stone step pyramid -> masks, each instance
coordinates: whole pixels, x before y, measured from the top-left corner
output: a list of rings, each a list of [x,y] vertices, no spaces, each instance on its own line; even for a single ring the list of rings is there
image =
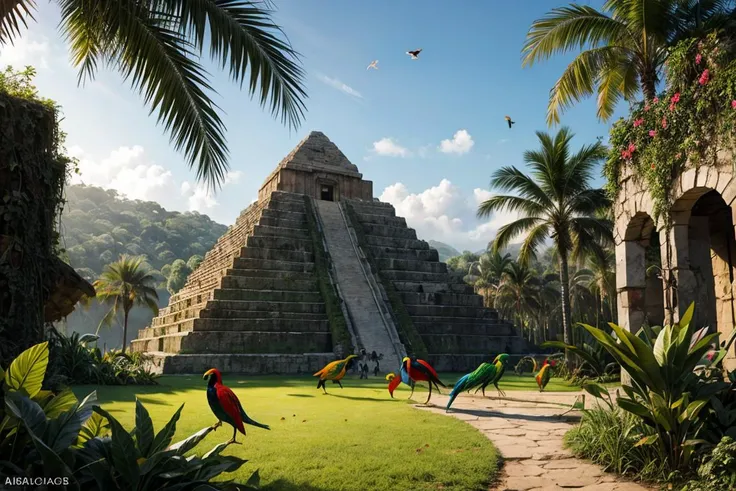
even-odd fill
[[[500,352],[523,354],[527,347],[510,324],[498,320],[497,312],[483,307],[481,296],[448,272],[446,265],[438,261],[438,253],[422,241],[390,205],[373,200],[372,185],[324,134],[313,131],[281,162],[259,190],[259,199],[244,210],[188,279],[184,288],[178,292],[131,344],[131,350],[150,354],[155,368],[164,373],[202,373],[213,366],[230,373],[312,373],[338,357],[377,345],[390,352],[391,365],[406,351],[395,326],[401,325],[395,307],[399,301],[428,350],[429,361],[439,370],[468,370]],[[388,280],[400,297],[390,303],[381,282]],[[351,246],[362,253],[340,254],[336,248]],[[322,219],[332,220],[329,238],[321,227]],[[363,274],[362,289],[355,289],[353,278]],[[338,202],[337,208],[318,205],[317,200]],[[346,224],[335,228],[335,220],[342,216]],[[375,337],[381,331],[390,339],[382,340]],[[357,265],[370,258],[371,267]],[[334,265],[330,257],[334,254],[341,263]],[[376,326],[379,317],[386,327]],[[382,366],[384,372],[398,368]]]

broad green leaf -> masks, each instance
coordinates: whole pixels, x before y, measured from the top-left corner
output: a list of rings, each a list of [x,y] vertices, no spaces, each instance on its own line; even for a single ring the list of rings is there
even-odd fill
[[[177,455],[184,455],[190,450],[197,446],[208,434],[213,431],[212,427],[208,426],[200,430],[196,433],[183,440],[176,443],[170,446],[167,450],[171,450],[175,451]]]
[[[616,402],[624,410],[648,420],[654,421],[654,417],[648,409],[642,405],[630,399],[624,398],[618,398]]]
[[[27,428],[29,432],[43,435],[46,429],[47,421],[42,409],[39,404],[27,397],[19,393],[8,393],[5,398],[5,406],[9,416],[12,415],[17,421],[21,423]]]
[[[46,443],[55,451],[59,453],[76,442],[80,432],[84,424],[91,416],[93,412],[93,405],[96,401],[96,391],[93,391],[84,398],[78,406],[76,405],[69,410],[61,414],[58,418],[50,420],[45,438]]]
[[[65,477],[69,478],[69,483],[65,488],[71,491],[79,489],[79,486],[71,470],[58,454],[48,446],[38,437],[34,433],[29,431],[29,434],[33,442],[35,448],[41,457],[43,462],[43,468],[45,476],[54,478]]]
[[[669,327],[665,327],[659,334],[656,339],[653,349],[653,351],[655,358],[661,367],[665,367],[667,364],[667,352],[671,345],[671,335],[672,331]]]
[[[64,412],[67,411],[76,405],[78,401],[71,389],[67,388],[52,398],[43,408],[47,418],[54,419]]]
[[[583,389],[587,392],[597,398],[602,399],[608,404],[608,401],[604,397],[604,393],[606,398],[610,397],[609,396],[607,389],[603,386],[599,384],[593,383],[583,384]]]
[[[149,454],[150,456],[157,452],[165,449],[169,446],[176,431],[176,425],[179,419],[184,406],[184,404],[182,404],[162,430],[157,434],[152,444]]]
[[[246,483],[246,486],[249,486],[257,488],[260,486],[260,479],[259,472],[257,469],[251,476]]]
[[[81,344],[85,344],[91,342],[97,341],[99,338],[99,336],[94,334],[88,333],[81,335],[77,341]]]
[[[693,316],[695,304],[694,302],[691,302],[685,313],[681,316],[678,323],[681,328],[686,328],[689,326]]]
[[[78,447],[82,445],[87,441],[96,437],[100,437],[105,435],[110,426],[108,421],[100,414],[96,412],[95,411],[85,423],[81,429],[78,438],[77,443]]]
[[[139,450],[144,457],[148,457],[150,456],[149,452],[154,439],[154,430],[152,421],[147,410],[138,398],[136,398],[136,410],[135,414],[136,426],[136,439]]]
[[[654,443],[658,440],[659,436],[658,434],[654,434],[652,435],[646,436],[642,438],[635,444],[634,443],[634,447],[638,447],[644,445],[649,445]]]
[[[706,399],[699,399],[694,401],[693,401],[688,405],[686,410],[678,417],[678,421],[681,423],[687,420],[694,421],[699,413],[707,403],[709,401]]]
[[[659,391],[663,390],[665,385],[661,374],[660,367],[651,350],[642,340],[638,338],[628,331],[618,326],[614,326],[617,334],[621,339],[626,339],[632,350],[632,360],[636,365],[645,375],[645,384],[651,388]]]
[[[106,411],[95,405],[94,410],[106,418],[110,424],[112,431],[112,444],[111,449],[113,464],[121,479],[127,483],[129,489],[136,489],[140,478],[140,472],[137,460],[141,457],[136,447],[135,442],[129,433],[122,426],[119,422]]]
[[[20,354],[13,360],[5,373],[5,384],[8,391],[23,391],[31,398],[37,395],[41,388],[46,371],[49,359],[48,341],[31,347]]]
[[[219,456],[221,452],[229,446],[227,442],[224,442],[217,445],[203,456],[203,459],[207,459],[213,457]]]

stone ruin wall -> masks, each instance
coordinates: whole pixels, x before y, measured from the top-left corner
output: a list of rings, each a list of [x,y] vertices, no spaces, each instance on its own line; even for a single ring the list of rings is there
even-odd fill
[[[736,222],[736,181],[732,164],[734,157],[732,153],[720,152],[717,164],[688,169],[675,179],[671,191],[674,204],[672,212],[672,226],[667,237],[663,221],[653,222],[653,201],[646,189],[646,185],[634,176],[630,169],[624,169],[619,196],[614,205],[615,224],[614,232],[619,323],[635,333],[645,322],[655,326],[661,318],[678,320],[693,300],[695,304],[694,321],[697,327],[709,326],[721,333],[721,341],[726,340],[736,325],[736,243],[734,229]],[[652,232],[659,233],[660,255],[664,279],[646,275],[645,259]],[[727,369],[736,369],[736,348],[732,346],[725,363]],[[665,282],[673,287],[665,289]]]

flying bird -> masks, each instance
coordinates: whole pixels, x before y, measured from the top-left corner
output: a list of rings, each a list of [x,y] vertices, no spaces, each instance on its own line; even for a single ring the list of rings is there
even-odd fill
[[[507,362],[509,358],[508,354],[504,353],[497,356],[492,362],[496,368],[496,372],[492,378],[484,379],[481,386],[475,391],[477,393],[480,389],[484,398],[485,396],[485,390],[488,385],[493,384],[501,397],[505,397],[505,392],[498,387],[498,383],[505,372]]]
[[[221,425],[223,421],[233,426],[233,438],[226,444],[240,444],[236,440],[236,436],[238,431],[244,435],[247,435],[243,423],[269,430],[269,426],[255,421],[246,414],[238,398],[230,388],[222,384],[222,377],[219,370],[213,368],[204,373],[203,379],[209,378],[207,389],[207,400],[212,411],[218,419],[218,422],[211,428],[216,429]]]
[[[510,128],[512,128],[512,125],[516,123],[510,119],[512,118],[509,116],[505,116],[505,120],[507,121],[509,129]]]
[[[378,70],[378,60],[374,60],[367,66],[367,70],[371,69],[375,69]]]
[[[492,379],[495,375],[497,371],[496,364],[485,362],[480,365],[472,372],[465,375],[456,382],[450,394],[450,398],[446,407],[447,412],[456,398],[460,393],[470,390],[482,384],[483,380]]]
[[[405,52],[409,55],[410,55],[411,59],[414,60],[418,59],[420,52],[421,54],[422,49],[416,49],[418,50],[410,51]]]
[[[542,392],[548,383],[551,375],[550,369],[554,366],[554,361],[550,362],[546,359],[543,364],[540,371],[536,376],[536,381],[538,385],[540,392]]]
[[[418,359],[412,359],[408,357],[404,357],[402,360],[402,364],[405,368],[410,379],[416,382],[425,381],[429,384],[429,394],[427,399],[424,404],[428,404],[431,398],[433,385],[439,393],[440,391],[439,386],[446,387],[446,385],[440,381],[436,372],[432,366],[424,360]]]
[[[409,397],[410,400],[413,395],[415,387],[415,381],[410,378],[407,371],[406,367],[403,362],[400,368],[400,376],[396,376],[393,372],[388,374],[385,379],[389,381],[388,390],[393,399],[393,393],[400,383],[404,382],[403,383],[411,387],[411,393]]]
[[[333,383],[337,383],[342,389],[341,379],[345,376],[348,365],[353,358],[357,358],[357,355],[350,355],[345,358],[346,359],[333,361],[312,376],[319,376],[317,388],[322,388],[325,394],[327,393],[325,385],[327,380],[332,380]]]

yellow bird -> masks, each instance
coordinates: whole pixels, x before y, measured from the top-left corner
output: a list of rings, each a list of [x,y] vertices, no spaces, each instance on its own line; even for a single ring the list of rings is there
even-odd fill
[[[313,376],[318,376],[319,380],[317,388],[323,388],[324,393],[326,394],[326,389],[325,384],[327,380],[331,380],[342,388],[341,379],[345,376],[349,363],[352,359],[357,357],[357,355],[349,355],[344,359],[331,362],[322,369],[314,374]]]

